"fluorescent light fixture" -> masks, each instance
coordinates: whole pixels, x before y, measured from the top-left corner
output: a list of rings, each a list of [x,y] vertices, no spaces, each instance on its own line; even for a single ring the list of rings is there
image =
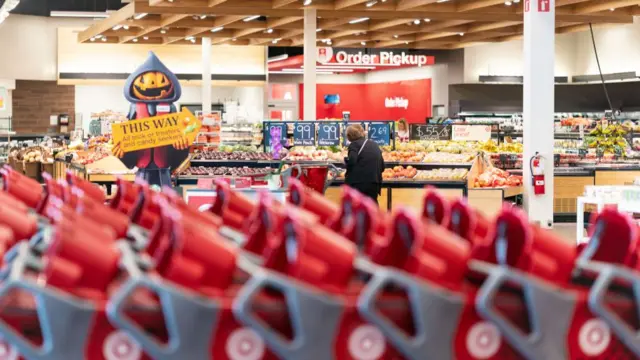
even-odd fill
[[[252,15],[254,16],[250,16],[242,20],[245,22],[248,22],[256,19],[260,17],[260,15]]]
[[[202,19],[206,19],[207,15],[205,14],[201,15],[200,15],[199,19],[204,20]]]
[[[94,12],[74,11],[51,11],[50,14],[51,17],[61,17],[84,18],[105,18],[109,17],[109,14],[105,12]]]
[[[349,21],[349,24],[354,24],[367,21],[371,18],[368,17],[364,17],[360,18]]]
[[[149,37],[148,36],[144,36],[143,39],[144,40],[149,40]]]
[[[213,28],[209,31],[213,33],[218,32],[224,29],[223,25],[218,27]]]
[[[128,25],[124,25],[123,28],[123,29],[128,30],[129,30],[129,26]]]
[[[122,29],[122,25],[116,25],[111,29],[115,31],[116,31],[120,29],[121,27]]]
[[[304,0],[303,5],[303,6],[307,6],[311,4],[312,2],[312,0]]]
[[[365,46],[366,44],[365,40],[364,42],[363,40],[361,43],[362,46]]]
[[[194,39],[193,37],[190,41],[192,42],[190,43],[195,43],[196,41],[195,37]]]
[[[278,61],[281,61],[287,59],[289,57],[288,54],[284,54],[282,55],[277,56],[269,58],[268,58],[267,62],[270,63]]]
[[[375,3],[376,5],[378,1],[370,1],[366,3],[366,7],[371,7],[375,5]]]
[[[162,34],[166,34],[167,32],[167,30],[165,29],[161,29],[160,32]]]
[[[106,36],[105,38],[104,36],[101,40],[101,41],[106,42],[107,40]]]
[[[149,14],[146,13],[139,13],[141,14],[136,14],[134,17],[135,20],[139,20],[143,18]]]
[[[269,33],[273,33],[273,29],[272,28],[268,28],[265,32],[271,34]]]
[[[132,40],[134,43],[139,41],[138,40],[137,38],[136,38],[135,38]]]

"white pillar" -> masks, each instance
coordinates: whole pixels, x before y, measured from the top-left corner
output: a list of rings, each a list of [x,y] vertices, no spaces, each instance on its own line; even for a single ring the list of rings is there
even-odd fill
[[[304,85],[304,100],[303,98],[304,109],[303,120],[316,120],[316,57],[317,53],[316,46],[316,26],[317,20],[316,9],[304,9],[304,65],[303,77]]]
[[[202,111],[206,114],[211,113],[212,108],[211,93],[212,89],[211,70],[211,53],[212,45],[211,38],[207,37],[203,37],[202,40],[202,107]]]
[[[525,0],[524,9],[524,44],[523,48],[524,56],[523,112],[524,128],[523,138],[524,142],[523,166],[524,182],[524,205],[529,217],[530,221],[539,223],[544,227],[552,226],[553,220],[553,202],[554,184],[553,180],[554,112],[554,74],[555,52],[555,0]],[[543,157],[545,181],[545,195],[537,195],[533,194],[532,178],[529,161],[537,152]]]

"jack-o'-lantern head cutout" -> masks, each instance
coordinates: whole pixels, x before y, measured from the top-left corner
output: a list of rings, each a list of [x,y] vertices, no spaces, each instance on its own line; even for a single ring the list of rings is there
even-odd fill
[[[178,100],[181,94],[181,86],[176,76],[151,52],[146,61],[128,77],[124,90],[124,94],[128,101],[135,103],[172,103]]]
[[[133,95],[138,99],[143,100],[154,100],[165,99],[171,97],[174,87],[172,83],[164,73],[156,71],[152,71],[150,72],[146,72],[136,77],[133,83],[132,90]]]

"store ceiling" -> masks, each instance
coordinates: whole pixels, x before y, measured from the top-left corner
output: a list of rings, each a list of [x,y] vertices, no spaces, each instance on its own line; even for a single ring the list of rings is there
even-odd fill
[[[79,34],[79,42],[158,44],[199,44],[203,36],[211,37],[213,44],[286,46],[303,46],[303,13],[305,8],[316,7],[318,18],[318,43],[339,47],[438,49],[457,49],[478,43],[507,41],[521,37],[523,32],[523,1],[482,0],[312,0],[310,5],[304,6],[305,0],[133,0],[126,6]],[[633,23],[633,15],[640,14],[640,0],[556,0],[556,19],[557,33],[567,33],[587,30],[589,23],[599,26]]]
[[[44,16],[49,16],[52,11],[80,11],[87,12],[117,10],[124,6],[120,0],[21,0],[18,6],[10,13],[18,14]],[[3,3],[4,0],[0,0],[0,4]]]

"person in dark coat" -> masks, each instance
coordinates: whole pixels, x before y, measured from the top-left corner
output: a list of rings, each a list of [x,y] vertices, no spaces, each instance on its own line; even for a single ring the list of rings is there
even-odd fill
[[[346,184],[372,199],[377,203],[377,199],[381,192],[382,180],[382,174],[385,166],[380,147],[373,141],[366,139],[364,130],[361,125],[350,125],[347,129],[346,134],[347,138],[350,142],[348,149],[348,155],[345,159],[347,169],[345,179]]]

